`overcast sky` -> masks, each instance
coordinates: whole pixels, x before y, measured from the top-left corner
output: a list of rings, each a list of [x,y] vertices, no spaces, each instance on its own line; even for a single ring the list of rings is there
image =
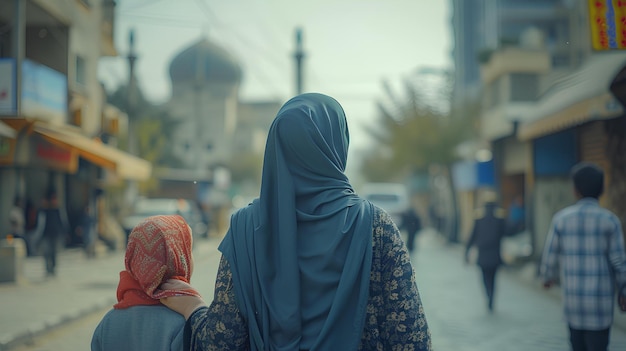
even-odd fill
[[[302,28],[306,57],[304,63],[304,90],[325,93],[335,97],[345,108],[352,134],[353,145],[365,142],[365,137],[360,137],[359,126],[375,117],[375,101],[384,96],[381,81],[386,79],[395,84],[422,67],[451,68],[451,14],[448,0],[200,0],[118,0],[115,39],[120,57],[102,59],[99,76],[109,90],[127,79],[127,64],[124,57],[128,52],[128,34],[131,27],[135,29],[138,79],[142,89],[149,99],[158,103],[168,101],[171,90],[168,71],[170,61],[181,51],[204,37],[222,46],[239,60],[243,70],[243,78],[240,96],[242,100],[278,99],[282,102],[295,94],[294,62],[295,28]]]

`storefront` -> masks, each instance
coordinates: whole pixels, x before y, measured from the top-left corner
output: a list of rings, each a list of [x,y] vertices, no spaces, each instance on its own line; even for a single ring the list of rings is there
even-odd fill
[[[458,228],[459,236],[457,239],[464,243],[468,239],[473,225],[475,209],[480,206],[481,194],[483,190],[493,192],[496,186],[496,180],[493,160],[481,162],[468,160],[455,163],[452,168],[452,176],[457,198],[459,216],[458,220],[459,224]]]
[[[555,83],[529,112],[520,125],[517,136],[522,141],[530,142],[532,146],[532,163],[528,173],[532,179],[530,192],[533,198],[532,210],[535,253],[541,253],[552,217],[557,211],[571,204],[575,201],[569,172],[572,166],[581,161],[593,162],[604,168],[606,176],[605,190],[610,188],[612,164],[607,151],[607,129],[612,121],[618,119],[624,114],[624,110],[609,88],[626,64],[626,52],[595,53],[576,71]],[[601,205],[612,208],[609,197],[605,196],[601,198]]]
[[[47,188],[52,187],[56,189],[67,213],[71,226],[75,224],[77,218],[86,206],[98,207],[98,197],[104,189],[115,184],[122,184],[127,180],[143,181],[151,177],[151,164],[144,160],[80,134],[76,127],[54,125],[49,123],[20,118],[4,119],[17,136],[3,163],[0,157],[0,180],[3,189],[12,189],[6,194],[2,194],[2,208],[8,209],[14,196],[19,194],[34,206],[40,205]],[[69,236],[68,244],[75,244],[80,242],[72,230]]]

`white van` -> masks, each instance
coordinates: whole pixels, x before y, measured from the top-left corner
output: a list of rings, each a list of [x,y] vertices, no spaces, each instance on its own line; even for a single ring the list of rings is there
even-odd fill
[[[397,183],[366,183],[362,188],[359,195],[385,210],[385,211],[391,215],[396,225],[400,227],[402,214],[410,207],[410,201],[407,187],[403,184]]]

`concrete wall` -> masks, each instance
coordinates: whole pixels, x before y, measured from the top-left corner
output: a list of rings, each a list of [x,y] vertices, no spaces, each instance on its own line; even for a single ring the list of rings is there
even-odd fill
[[[566,177],[537,177],[533,193],[533,198],[532,215],[534,219],[534,226],[532,227],[536,241],[535,254],[540,256],[544,246],[550,226],[553,215],[560,210],[574,203],[575,201],[571,181]]]

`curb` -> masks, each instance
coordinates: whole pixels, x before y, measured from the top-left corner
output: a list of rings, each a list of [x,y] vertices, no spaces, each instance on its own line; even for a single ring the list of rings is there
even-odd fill
[[[90,314],[111,306],[116,302],[116,298],[107,298],[86,308],[82,308],[57,316],[51,318],[46,321],[34,324],[25,331],[11,335],[3,336],[0,340],[0,351],[9,351],[12,349],[21,345],[32,345],[35,343],[35,339],[69,323],[82,318]]]

